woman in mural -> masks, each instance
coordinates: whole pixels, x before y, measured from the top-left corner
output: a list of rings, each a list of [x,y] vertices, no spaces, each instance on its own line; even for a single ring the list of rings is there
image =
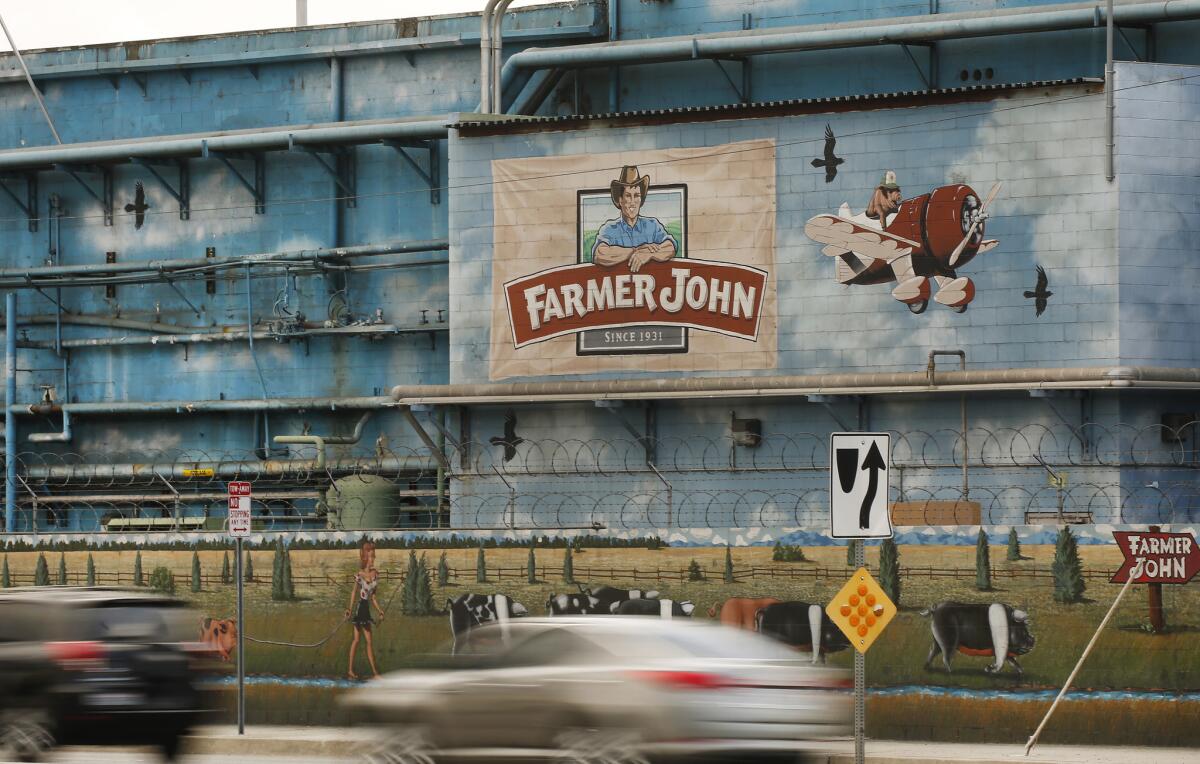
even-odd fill
[[[355,658],[360,638],[365,637],[367,658],[374,678],[379,676],[373,651],[372,628],[371,605],[376,608],[380,622],[384,615],[384,610],[379,604],[375,593],[379,583],[379,572],[375,567],[375,543],[365,540],[360,550],[360,569],[355,575],[349,606],[345,613],[353,628],[353,636],[349,651],[349,660],[348,677],[353,680],[358,678],[354,670]]]

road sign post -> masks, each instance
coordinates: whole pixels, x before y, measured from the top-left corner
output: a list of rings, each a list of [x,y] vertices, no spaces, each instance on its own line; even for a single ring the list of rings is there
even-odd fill
[[[244,735],[245,706],[244,683],[245,672],[244,657],[244,601],[243,578],[243,539],[251,534],[251,514],[252,488],[250,482],[236,481],[228,484],[228,505],[227,528],[228,535],[234,539],[236,559],[235,569],[237,600],[237,658],[236,662],[237,678],[237,715],[239,735]]]
[[[858,540],[873,538],[891,538],[893,534],[888,502],[890,451],[890,433],[843,432],[831,434],[830,443],[830,485],[831,535],[835,538]],[[896,608],[878,586],[865,567],[865,545],[858,543],[855,550],[856,571],[850,581],[826,608],[827,615],[842,629],[854,647],[854,714],[855,764],[863,764],[865,757],[865,652],[895,614]]]

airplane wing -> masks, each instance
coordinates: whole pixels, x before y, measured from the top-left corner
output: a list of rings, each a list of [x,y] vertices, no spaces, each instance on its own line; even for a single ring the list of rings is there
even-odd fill
[[[891,263],[898,258],[910,254],[916,248],[920,247],[919,243],[835,215],[823,214],[811,218],[805,225],[805,234],[810,238],[827,246],[821,251],[828,256],[834,256],[849,252]]]

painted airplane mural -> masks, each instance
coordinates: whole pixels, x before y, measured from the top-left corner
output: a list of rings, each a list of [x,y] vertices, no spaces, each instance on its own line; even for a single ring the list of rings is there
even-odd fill
[[[1002,184],[995,184],[984,201],[966,184],[944,185],[920,196],[902,200],[894,172],[886,172],[865,212],[854,214],[845,202],[836,214],[821,214],[810,219],[805,226],[805,235],[824,245],[823,254],[836,258],[836,281],[846,285],[897,283],[891,294],[914,314],[924,313],[931,299],[962,314],[976,295],[973,280],[957,274],[957,269],[998,245],[998,240],[983,238],[988,209]]]

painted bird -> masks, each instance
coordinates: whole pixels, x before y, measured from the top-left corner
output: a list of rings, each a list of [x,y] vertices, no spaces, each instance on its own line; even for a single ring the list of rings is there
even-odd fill
[[[130,204],[126,204],[124,208],[125,212],[135,214],[135,229],[140,229],[144,222],[144,213],[151,207],[145,201],[144,189],[142,182],[138,181],[135,186],[135,197],[134,202]]]
[[[508,463],[516,454],[516,450],[517,446],[524,442],[523,438],[516,434],[515,429],[517,422],[515,413],[510,409],[505,416],[503,437],[493,437],[488,440],[494,446],[502,446],[504,450],[504,461]]]
[[[1042,266],[1036,266],[1037,279],[1034,291],[1024,291],[1024,298],[1035,299],[1035,316],[1041,317],[1047,306],[1048,298],[1054,294],[1048,290],[1048,277]]]
[[[834,155],[834,151],[836,144],[836,139],[832,130],[828,123],[825,128],[824,159],[813,159],[811,163],[813,167],[824,167],[826,172],[825,182],[828,183],[833,181],[837,174],[837,166],[843,163],[845,160]]]

